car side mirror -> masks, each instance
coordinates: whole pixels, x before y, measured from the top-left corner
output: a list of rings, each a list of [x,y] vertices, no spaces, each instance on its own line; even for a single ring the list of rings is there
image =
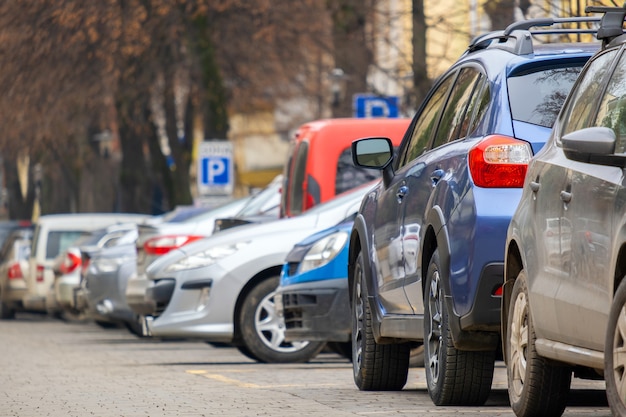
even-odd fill
[[[564,135],[561,139],[565,156],[569,159],[579,162],[626,168],[626,155],[614,155],[616,140],[615,132],[611,129],[606,127],[591,127],[575,131]]]
[[[393,146],[391,140],[387,138],[362,138],[351,143],[353,160],[354,164],[359,167],[382,170],[389,165],[393,158]]]

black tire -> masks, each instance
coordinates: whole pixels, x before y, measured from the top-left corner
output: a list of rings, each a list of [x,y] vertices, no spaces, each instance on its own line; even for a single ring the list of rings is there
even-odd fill
[[[529,304],[526,273],[523,269],[518,275],[512,291],[508,313],[506,351],[508,389],[511,406],[517,417],[545,416],[560,416],[564,412],[571,384],[572,370],[569,366],[561,365],[539,356],[535,347],[536,338]]]
[[[137,315],[132,319],[127,321],[124,321],[124,325],[129,332],[134,335],[140,338],[146,337],[143,333],[143,316]]]
[[[449,325],[449,319],[447,310],[444,304],[444,292],[441,280],[439,255],[437,249],[430,260],[425,284],[424,299],[424,348],[426,380],[429,394],[434,404],[440,406],[460,405],[467,406],[479,406],[485,403],[490,393],[495,364],[496,351],[463,351],[455,348]]]
[[[357,256],[351,290],[352,294],[352,352],[353,374],[355,383],[360,390],[369,391],[387,391],[402,390],[407,380],[409,367],[410,345],[406,343],[396,344],[379,344],[375,341],[372,329],[372,315],[367,298],[367,292],[364,273],[364,262],[361,253]]]
[[[100,327],[104,329],[110,329],[117,328],[119,327],[117,323],[110,322],[101,320],[94,320],[95,323]]]
[[[236,346],[237,350],[243,355],[248,358],[255,361],[260,362],[260,359],[249,350],[246,345],[240,344]]]
[[[605,345],[605,356],[604,360],[605,366],[604,373],[606,384],[606,393],[608,402],[613,415],[620,416],[626,416],[625,389],[626,389],[625,382],[626,375],[624,372],[626,365],[623,354],[626,344],[626,335],[623,330],[626,323],[626,280],[622,280],[616,292],[611,306],[607,330]],[[618,359],[617,364],[615,359]]]
[[[11,308],[7,303],[3,302],[0,299],[0,319],[5,320],[14,319],[16,313],[15,309]]]
[[[251,356],[260,362],[271,363],[298,363],[307,362],[316,356],[325,347],[325,342],[285,342],[284,337],[285,327],[283,318],[277,314],[273,299],[275,291],[279,283],[279,277],[277,276],[265,280],[259,283],[247,294],[242,306],[239,321],[239,326],[243,343]]]

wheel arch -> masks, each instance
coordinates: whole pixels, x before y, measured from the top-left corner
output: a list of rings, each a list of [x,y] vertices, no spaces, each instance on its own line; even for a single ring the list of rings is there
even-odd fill
[[[508,331],[507,327],[508,321],[508,314],[512,291],[518,275],[523,269],[523,261],[520,249],[516,241],[512,239],[508,244],[505,254],[505,262],[504,281],[502,289],[501,314],[501,346],[503,354],[503,358],[505,362],[507,357],[506,350],[506,342],[508,335]]]
[[[234,329],[233,342],[237,344],[241,342],[241,331],[239,323],[239,319],[244,301],[251,290],[262,281],[276,276],[280,276],[282,268],[282,265],[276,265],[259,272],[252,277],[244,286],[239,293],[235,306],[233,314],[233,321]]]
[[[619,286],[626,276],[626,243],[623,243],[619,250],[615,265],[614,279],[612,291],[611,296],[612,297],[614,296]]]
[[[428,271],[428,266],[435,251],[439,249],[439,256],[443,278],[442,282],[446,296],[451,294],[449,270],[450,270],[450,249],[449,238],[445,224],[443,213],[439,207],[433,207],[427,218],[427,227],[423,239],[421,251],[421,278],[423,295],[426,291],[425,284]]]
[[[348,289],[352,288],[354,279],[353,275],[358,254],[362,251],[362,248],[368,248],[369,246],[366,229],[365,221],[361,215],[358,215],[355,219],[349,242],[348,269]],[[371,276],[370,272],[370,260],[367,252],[364,257],[365,269],[364,273],[367,274],[366,280],[369,288]],[[352,304],[352,291],[349,290],[349,300]],[[368,293],[371,293],[371,288],[368,289]]]

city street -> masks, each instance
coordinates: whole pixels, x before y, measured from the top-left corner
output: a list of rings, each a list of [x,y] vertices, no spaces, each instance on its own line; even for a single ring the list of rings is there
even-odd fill
[[[271,416],[303,416],[336,417],[359,416],[514,416],[508,405],[505,370],[502,363],[498,363],[491,396],[484,407],[435,407],[428,396],[422,368],[411,369],[407,386],[400,392],[360,392],[353,383],[351,366],[348,361],[332,353],[324,353],[308,364],[258,364],[245,357],[233,348],[216,346],[201,342],[175,341],[161,341],[137,338],[123,328],[104,329],[91,322],[66,322],[38,315],[19,315],[16,320],[0,322],[0,416],[38,417],[43,416]],[[575,379],[566,416],[610,416],[602,382],[585,382]]]

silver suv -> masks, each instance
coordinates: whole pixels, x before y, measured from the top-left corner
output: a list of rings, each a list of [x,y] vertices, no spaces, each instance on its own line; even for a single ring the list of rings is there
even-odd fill
[[[567,99],[546,145],[529,163],[522,198],[508,229],[505,259],[505,281],[502,304],[502,341],[507,368],[510,403],[517,416],[560,415],[564,412],[572,376],[595,379],[605,379],[608,402],[614,415],[626,415],[626,264],[626,38],[622,28],[626,12],[625,8],[589,7],[586,12],[604,13],[597,37],[603,41],[603,47],[586,65]]]

